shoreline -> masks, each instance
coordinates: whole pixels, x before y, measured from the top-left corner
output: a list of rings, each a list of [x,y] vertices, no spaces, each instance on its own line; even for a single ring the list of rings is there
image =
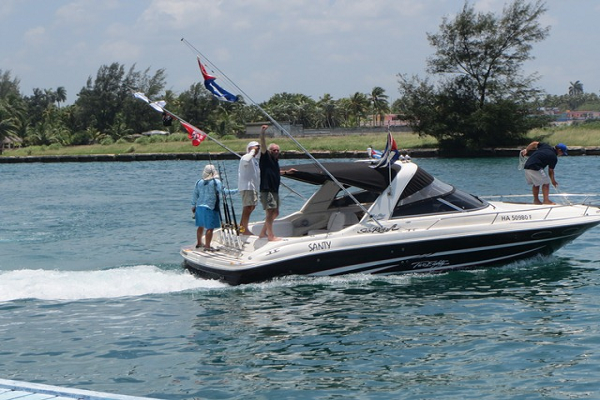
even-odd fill
[[[214,159],[223,160],[239,158],[235,155],[228,152],[216,153],[198,153],[138,153],[116,154],[74,155],[8,156],[0,156],[0,164],[21,163],[49,163],[72,162],[123,162],[146,161],[187,160],[204,160]],[[333,158],[367,158],[367,151],[316,151],[311,153],[316,159]],[[517,157],[521,149],[515,148],[498,148],[496,149],[485,149],[477,154],[472,154],[467,158],[490,157]],[[446,157],[441,155],[438,149],[413,149],[406,151],[412,158],[425,158]],[[569,156],[600,156],[600,147],[571,147],[569,151]],[[281,154],[281,159],[300,159],[306,157],[305,153],[298,151],[287,151]]]

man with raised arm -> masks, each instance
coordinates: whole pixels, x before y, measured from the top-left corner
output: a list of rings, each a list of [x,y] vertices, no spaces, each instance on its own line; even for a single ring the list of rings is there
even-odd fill
[[[265,136],[268,125],[261,126],[260,141],[260,148],[261,154],[259,162],[260,170],[260,200],[266,214],[265,223],[260,233],[259,238],[267,237],[269,241],[281,240],[273,233],[273,224],[279,213],[279,208],[280,204],[279,197],[280,175],[294,171],[282,171],[279,166],[280,147],[273,142],[267,148]]]

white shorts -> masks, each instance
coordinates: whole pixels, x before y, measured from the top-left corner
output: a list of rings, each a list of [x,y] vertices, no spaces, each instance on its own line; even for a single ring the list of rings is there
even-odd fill
[[[526,180],[528,184],[534,186],[539,187],[543,185],[551,183],[550,179],[544,169],[536,170],[525,169],[525,174]]]

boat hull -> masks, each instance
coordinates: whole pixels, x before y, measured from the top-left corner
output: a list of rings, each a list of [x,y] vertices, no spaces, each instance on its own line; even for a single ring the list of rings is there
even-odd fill
[[[354,247],[304,254],[292,258],[280,259],[254,266],[245,266],[238,268],[222,268],[204,265],[184,257],[184,267],[199,276],[210,279],[217,279],[232,285],[260,282],[288,275],[333,276],[354,273],[383,274],[428,273],[437,273],[451,270],[477,268],[497,266],[539,255],[549,255],[573,240],[589,229],[597,225],[600,221],[594,221],[557,227],[473,234],[413,240],[399,240],[391,243],[371,244],[360,248]]]

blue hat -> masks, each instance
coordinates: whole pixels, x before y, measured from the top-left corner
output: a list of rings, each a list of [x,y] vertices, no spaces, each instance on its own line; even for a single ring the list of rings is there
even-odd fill
[[[562,143],[558,143],[560,144],[556,145],[556,148],[561,150],[563,154],[563,155],[567,156],[568,154],[568,149],[566,145]]]

